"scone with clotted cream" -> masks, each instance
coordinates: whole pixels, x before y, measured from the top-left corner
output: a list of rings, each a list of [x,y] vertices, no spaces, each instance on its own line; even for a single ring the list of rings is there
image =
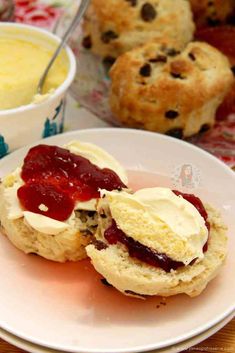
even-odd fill
[[[185,194],[165,188],[151,188],[139,190],[133,194],[113,191],[109,192],[103,191],[103,196],[98,203],[98,227],[96,235],[96,241],[85,248],[96,270],[104,276],[108,282],[124,294],[139,297],[156,295],[167,296],[184,293],[192,297],[200,294],[211,280],[216,276],[226,257],[227,247],[226,229],[217,211],[209,206],[204,207],[199,198],[189,194]]]

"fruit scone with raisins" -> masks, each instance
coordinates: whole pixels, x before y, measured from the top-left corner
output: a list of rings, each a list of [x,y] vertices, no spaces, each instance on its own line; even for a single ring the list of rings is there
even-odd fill
[[[185,293],[191,297],[197,296],[205,289],[207,285],[218,273],[226,258],[227,246],[226,226],[224,225],[218,212],[209,205],[204,206],[199,198],[191,194],[184,194],[179,191],[156,187],[156,188],[143,189],[131,194],[124,191],[120,192],[112,191],[102,191],[102,197],[98,203],[98,228],[96,234],[96,241],[86,247],[87,253],[97,271],[113,286],[126,295],[141,297],[154,295],[169,296],[181,293]]]
[[[83,26],[84,36],[82,44],[85,48],[102,57],[105,61],[112,62],[121,54],[140,45],[144,44],[148,41],[152,40],[169,39],[174,39],[181,47],[188,43],[193,37],[195,27],[192,17],[192,13],[189,2],[182,0],[158,0],[154,1],[136,0],[92,0],[85,17]]]
[[[11,174],[4,177],[0,185],[0,220],[2,230],[13,244],[19,249],[26,253],[34,253],[51,260],[60,262],[81,260],[86,257],[85,245],[89,244],[97,226],[96,202],[100,196],[99,189],[111,190],[126,188],[127,180],[126,172],[116,159],[99,147],[92,144],[77,141],[73,141],[62,148],[57,146],[39,145],[30,149],[25,158],[22,166],[18,168]]]
[[[210,128],[214,125],[216,111],[234,82],[234,78],[227,58],[219,51],[208,44],[200,42],[191,42],[181,51],[177,45],[165,42],[157,43],[152,42],[128,52],[120,56],[110,70],[111,83],[110,102],[112,113],[119,122],[129,127],[140,128],[167,134],[179,138],[188,137]]]

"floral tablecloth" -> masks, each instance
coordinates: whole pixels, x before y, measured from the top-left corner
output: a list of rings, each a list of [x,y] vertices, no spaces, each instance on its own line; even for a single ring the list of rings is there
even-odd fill
[[[31,24],[49,29],[53,31],[55,30],[62,15],[66,13],[71,6],[76,6],[79,0],[15,0],[16,9],[15,10],[15,20],[18,22]],[[234,114],[221,121],[218,121],[212,131],[203,134],[192,139],[192,142],[212,153],[222,160],[235,170],[235,116]],[[67,121],[67,128],[69,130],[83,127],[93,127],[106,126],[108,125],[93,116],[70,100],[69,114],[67,115],[70,117]],[[78,117],[79,116],[87,117],[82,119],[82,124]],[[78,108],[80,111],[83,114],[78,114]],[[75,117],[72,120],[71,117]]]
[[[69,0],[59,1],[26,0],[15,0],[15,20],[20,23],[25,23],[49,29],[49,30],[53,30],[58,20],[64,11],[65,7],[69,2]]]

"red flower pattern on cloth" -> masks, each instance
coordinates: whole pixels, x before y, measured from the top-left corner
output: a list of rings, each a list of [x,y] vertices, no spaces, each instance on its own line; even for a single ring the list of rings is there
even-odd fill
[[[229,166],[235,170],[235,114],[232,114],[225,119],[221,121],[217,121],[215,125],[211,130],[207,132],[197,136],[190,141],[213,154]]]
[[[39,0],[15,0],[15,18],[16,22],[29,24],[41,27],[52,30],[57,21],[60,17],[64,10],[60,7],[51,5],[51,6],[45,4]]]

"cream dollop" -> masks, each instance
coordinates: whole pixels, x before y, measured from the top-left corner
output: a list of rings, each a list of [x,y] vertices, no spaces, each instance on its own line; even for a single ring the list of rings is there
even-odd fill
[[[164,253],[174,260],[181,261],[187,266],[194,259],[202,259],[204,256],[203,247],[208,238],[208,231],[203,218],[195,207],[189,202],[182,197],[174,194],[170,189],[157,187],[140,190],[133,194],[122,192],[110,191],[112,192],[102,191],[102,195],[104,195],[112,216],[115,220],[118,227],[127,235],[160,253]]]
[[[23,210],[20,204],[19,200],[17,196],[17,192],[21,185],[23,185],[18,182],[12,186],[4,189],[4,197],[7,202],[8,218],[8,219],[13,220],[23,217]]]
[[[77,141],[72,141],[63,147],[67,149],[72,153],[79,155],[87,159],[92,163],[100,168],[108,168],[114,171],[125,185],[128,183],[128,178],[125,170],[117,160],[111,155],[107,152],[101,148],[93,144]],[[96,199],[92,199],[86,202],[77,202],[75,209],[78,209],[91,211],[95,211]]]
[[[94,144],[84,142],[76,141],[71,141],[71,142],[65,145],[64,147],[68,149],[70,152],[88,159],[90,162],[101,168],[108,168],[112,170],[117,174],[124,184],[128,184],[128,178],[125,170],[117,160],[111,155],[103,149]]]
[[[50,218],[46,216],[27,211],[24,211],[23,214],[24,217],[24,221],[34,229],[38,231],[39,232],[52,235],[56,235],[64,231],[70,227],[69,221],[65,222],[58,221]],[[74,215],[70,217],[74,218]]]

